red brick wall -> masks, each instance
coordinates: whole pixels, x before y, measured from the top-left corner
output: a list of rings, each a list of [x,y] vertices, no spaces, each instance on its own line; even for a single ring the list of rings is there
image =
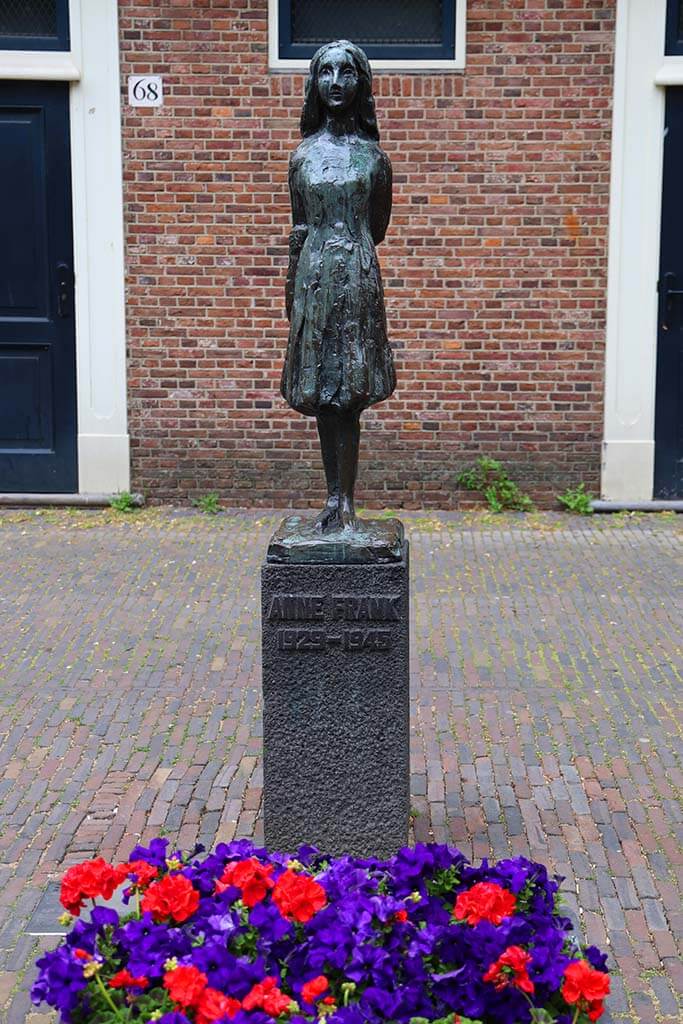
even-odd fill
[[[579,480],[598,488],[602,416],[614,0],[468,0],[468,67],[465,74],[377,74],[375,87],[382,144],[395,166],[394,214],[386,242],[379,248],[400,385],[391,400],[365,414],[358,499],[367,505],[455,507],[461,497],[454,481],[459,468],[484,453],[500,458],[512,476],[543,500]],[[129,397],[134,485],[154,499],[178,500],[216,490],[231,504],[285,504],[319,501],[323,486],[314,422],[288,410],[277,389],[287,334],[283,294],[289,216],[286,174],[289,151],[296,145],[304,76],[267,72],[267,0],[119,0],[123,86],[129,73],[162,73],[166,100],[159,110],[130,109],[125,100],[123,117],[128,278]]]

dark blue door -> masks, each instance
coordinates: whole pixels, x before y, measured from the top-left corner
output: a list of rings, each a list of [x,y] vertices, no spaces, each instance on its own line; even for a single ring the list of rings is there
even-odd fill
[[[659,293],[660,293],[655,416],[655,468],[654,497],[664,499],[683,498],[683,190],[683,88],[669,88],[667,92],[666,109]]]
[[[76,444],[76,384],[72,216],[69,129],[69,87],[65,83],[0,83],[0,492],[74,492],[78,490]]]

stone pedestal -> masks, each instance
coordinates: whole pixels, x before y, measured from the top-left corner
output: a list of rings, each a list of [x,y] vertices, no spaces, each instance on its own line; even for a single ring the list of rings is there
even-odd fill
[[[293,851],[300,843],[310,843],[329,853],[388,857],[407,842],[409,818],[409,615],[408,546],[400,534],[399,560],[344,564],[311,561],[311,544],[307,544],[300,563],[290,550],[282,562],[276,544],[262,570],[262,641],[264,716],[264,820],[266,845],[273,850]]]

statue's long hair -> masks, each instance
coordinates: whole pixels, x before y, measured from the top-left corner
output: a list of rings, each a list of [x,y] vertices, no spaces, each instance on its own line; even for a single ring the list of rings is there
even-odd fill
[[[375,140],[379,140],[379,136],[374,99],[372,93],[372,74],[367,56],[361,48],[347,40],[339,40],[325,44],[317,50],[311,60],[309,75],[306,82],[304,103],[300,120],[301,134],[305,137],[314,134],[323,124],[323,107],[319,97],[318,80],[319,70],[327,51],[333,47],[341,47],[347,51],[354,63],[358,74],[359,82],[355,105],[356,118],[359,130]]]

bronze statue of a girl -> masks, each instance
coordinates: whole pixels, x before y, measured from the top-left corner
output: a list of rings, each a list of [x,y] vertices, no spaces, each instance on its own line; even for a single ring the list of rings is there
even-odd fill
[[[286,295],[290,332],[281,386],[282,394],[291,407],[305,415],[316,416],[328,493],[326,506],[316,520],[319,531],[337,531],[354,525],[354,491],[358,462],[361,411],[389,397],[395,388],[395,371],[387,335],[383,291],[375,245],[383,241],[390,217],[392,184],[391,164],[379,145],[370,66],[364,51],[343,39],[321,47],[312,58],[301,119],[302,142],[290,157],[289,180],[293,221]]]

